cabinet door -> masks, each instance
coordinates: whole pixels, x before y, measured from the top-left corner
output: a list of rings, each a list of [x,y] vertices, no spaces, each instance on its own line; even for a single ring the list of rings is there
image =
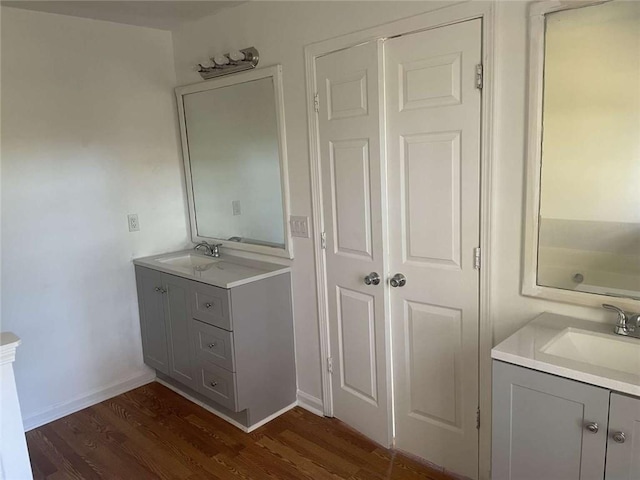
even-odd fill
[[[192,282],[176,276],[165,274],[161,274],[165,291],[165,312],[167,325],[169,362],[169,375],[187,386],[195,388],[194,364],[190,338],[190,324],[191,316],[190,299]]]
[[[165,321],[162,273],[142,267],[136,267],[136,277],[141,327],[141,332],[144,362],[148,365],[165,374],[169,374],[166,328]]]
[[[613,393],[611,395],[608,439],[607,446],[606,471],[605,480],[635,480],[640,479],[640,399]]]
[[[494,361],[493,370],[493,417],[492,480],[602,480],[604,474],[609,400],[608,390],[505,363]]]

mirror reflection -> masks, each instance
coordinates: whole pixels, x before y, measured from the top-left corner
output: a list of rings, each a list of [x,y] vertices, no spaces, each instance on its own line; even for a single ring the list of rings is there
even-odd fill
[[[543,128],[537,283],[544,286],[608,295],[639,298],[640,292],[640,2],[613,2],[548,14],[546,20],[544,71]]]
[[[281,248],[285,248],[285,236],[278,127],[273,76],[184,95],[183,99],[195,219],[197,236]]]

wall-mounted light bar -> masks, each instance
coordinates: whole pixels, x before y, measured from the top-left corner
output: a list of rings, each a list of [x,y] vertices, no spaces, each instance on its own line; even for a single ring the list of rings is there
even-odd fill
[[[219,55],[211,58],[211,64],[208,65],[198,64],[199,72],[203,79],[209,79],[224,75],[235,73],[242,71],[251,69],[257,66],[259,59],[259,53],[257,49],[253,47],[240,50],[232,51],[223,55]]]

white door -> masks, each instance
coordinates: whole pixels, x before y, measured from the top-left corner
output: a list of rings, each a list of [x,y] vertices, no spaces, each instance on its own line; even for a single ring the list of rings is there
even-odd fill
[[[388,343],[384,274],[382,171],[380,135],[381,117],[380,112],[379,73],[381,42],[372,42],[321,57],[316,62],[316,78],[319,106],[318,118],[324,222],[326,238],[327,305],[328,309],[332,370],[333,412],[335,416],[379,443],[388,447],[391,442],[391,412]],[[374,272],[380,276],[380,281],[373,279],[368,286],[363,278]]]
[[[476,412],[478,404],[478,360],[479,272],[474,267],[474,248],[479,246],[480,124],[481,95],[475,84],[476,66],[481,63],[481,20],[474,20],[391,39],[385,42],[386,115],[389,215],[389,278],[399,272],[406,277],[406,285],[390,289],[396,423],[396,446],[456,473],[472,478],[478,476],[478,432],[476,428]]]

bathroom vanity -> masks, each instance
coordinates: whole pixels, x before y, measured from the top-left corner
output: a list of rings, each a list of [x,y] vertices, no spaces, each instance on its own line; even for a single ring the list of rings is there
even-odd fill
[[[544,313],[493,349],[493,378],[492,479],[499,480],[547,479],[552,480],[636,480],[640,478],[640,340],[613,334],[613,325],[593,322],[548,313]]]
[[[201,255],[192,251],[184,251],[134,260],[138,293],[144,362],[156,370],[160,382],[205,406],[245,431],[251,431],[296,404],[296,389],[290,267],[226,255],[221,258]]]

